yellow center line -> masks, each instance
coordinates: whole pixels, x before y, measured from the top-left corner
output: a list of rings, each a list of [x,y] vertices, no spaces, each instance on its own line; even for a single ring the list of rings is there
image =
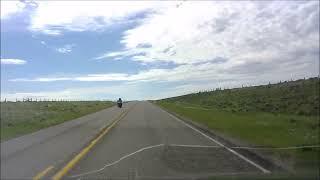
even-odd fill
[[[50,171],[54,168],[53,166],[49,166],[49,167],[39,173],[35,176],[34,175],[33,180],[39,180],[43,177]]]
[[[83,149],[71,160],[60,170],[54,175],[52,179],[55,180],[59,180],[71,170],[92,148],[96,145],[98,141],[112,129],[122,118],[124,118],[133,107],[134,105],[132,107],[122,113],[116,118],[114,119],[113,123],[109,126],[103,129],[96,138],[92,140],[88,146]]]

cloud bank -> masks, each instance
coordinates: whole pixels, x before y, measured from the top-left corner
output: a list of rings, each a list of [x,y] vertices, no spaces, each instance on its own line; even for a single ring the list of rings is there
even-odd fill
[[[27,63],[27,61],[26,60],[18,59],[1,59],[1,64],[6,65],[22,65]]]
[[[178,92],[185,88],[194,90],[219,86],[223,84],[232,86],[248,82],[259,84],[269,81],[286,80],[291,78],[295,79],[319,75],[319,1],[198,1],[168,1],[164,2],[156,1],[147,2],[143,1],[131,3],[123,1],[118,2],[108,1],[80,1],[76,3],[71,1],[40,1],[31,16],[31,20],[28,29],[32,32],[53,36],[62,35],[67,32],[101,32],[113,26],[135,22],[123,32],[119,41],[122,47],[114,52],[106,51],[96,55],[93,59],[106,60],[130,60],[141,64],[168,63],[176,64],[174,68],[151,68],[134,74],[109,72],[100,74],[92,73],[79,75],[63,76],[48,75],[31,78],[18,78],[9,80],[16,82],[47,82],[66,81],[89,82],[114,82],[129,83],[152,82],[159,83],[184,82],[188,85],[178,86],[173,91]],[[11,15],[19,12],[22,8],[11,7],[3,14],[7,20]],[[62,53],[68,53],[72,51],[72,47],[61,47],[56,50]]]

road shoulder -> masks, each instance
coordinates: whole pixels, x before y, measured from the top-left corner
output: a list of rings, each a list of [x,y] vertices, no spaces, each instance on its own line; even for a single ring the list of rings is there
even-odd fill
[[[199,130],[212,138],[217,140],[227,147],[243,146],[247,146],[249,145],[245,143],[240,141],[233,138],[227,137],[226,136],[211,129],[210,129],[204,125],[197,122],[191,120],[191,119],[164,108],[160,106],[155,103],[151,103],[154,105],[158,107],[164,111],[170,114],[189,125]],[[235,151],[246,157],[250,158],[250,160],[252,160],[256,163],[260,165],[273,172],[277,172],[290,171],[288,168],[271,157],[265,154],[260,153],[252,149],[238,149],[236,150],[232,149]]]

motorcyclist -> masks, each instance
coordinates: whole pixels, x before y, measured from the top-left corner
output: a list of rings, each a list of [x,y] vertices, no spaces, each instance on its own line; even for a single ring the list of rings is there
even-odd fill
[[[122,99],[120,97],[117,101],[117,104],[120,109],[122,106]]]

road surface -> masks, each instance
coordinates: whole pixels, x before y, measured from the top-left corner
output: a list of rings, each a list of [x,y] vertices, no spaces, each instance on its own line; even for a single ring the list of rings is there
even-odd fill
[[[171,115],[157,106],[147,102],[132,102],[124,105],[123,109],[113,107],[86,117],[83,123],[79,127],[71,128],[66,132],[63,131],[53,137],[12,154],[9,154],[7,160],[1,161],[1,177],[34,177],[36,174],[43,173],[45,178],[49,178],[62,171],[66,170],[66,164],[82,150],[87,147],[90,140],[94,139],[94,130],[96,132],[104,126],[109,125],[121,113],[127,112],[127,114],[118,121],[81,159],[70,168],[70,166],[63,178],[69,179],[90,178],[135,179],[182,179],[202,177],[207,177],[213,175],[224,175],[253,174],[262,173],[266,170],[258,164],[232,150],[225,147],[219,142]],[[46,128],[43,132],[49,132]],[[72,123],[77,123],[75,119]]]
[[[114,118],[131,106],[131,104],[129,104],[122,109],[116,107],[112,107],[71,121],[38,131],[34,133],[20,137],[1,143],[1,179],[30,179],[40,172],[50,166],[56,167],[67,159],[73,156],[73,154],[81,150],[85,144],[89,142],[103,127],[111,123]]]

